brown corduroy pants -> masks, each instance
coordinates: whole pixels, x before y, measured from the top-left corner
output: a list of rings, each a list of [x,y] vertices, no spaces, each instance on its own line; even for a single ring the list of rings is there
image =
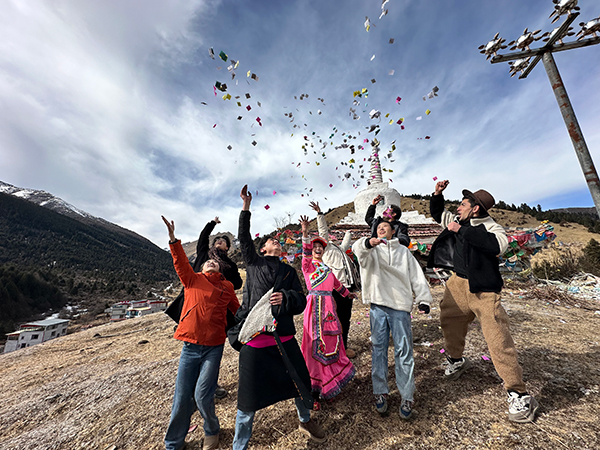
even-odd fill
[[[488,347],[492,361],[497,372],[502,379],[507,390],[514,390],[521,393],[526,392],[526,387],[523,381],[522,369],[518,362],[517,353],[514,342],[509,332],[509,318],[501,303],[500,294],[485,292],[474,294],[469,291],[468,281],[453,274],[447,283],[443,298],[440,304],[440,319],[447,352],[452,358],[462,358],[468,326],[476,317],[480,322],[482,331]]]

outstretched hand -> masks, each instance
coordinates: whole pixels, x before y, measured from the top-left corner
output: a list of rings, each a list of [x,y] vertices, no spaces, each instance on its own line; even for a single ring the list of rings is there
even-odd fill
[[[318,202],[311,201],[309,204],[310,207],[318,213],[322,212],[321,211],[320,207],[318,203]]]
[[[302,215],[301,215],[299,220],[300,224],[301,224],[303,237],[308,237],[308,232],[309,220],[308,216]]]
[[[252,200],[252,196],[251,192],[248,191],[248,185],[244,185],[244,186],[241,191],[240,196],[242,199],[244,203],[243,208],[243,210],[249,210],[250,205]]]
[[[177,241],[176,240],[174,233],[175,228],[174,221],[169,222],[164,216],[161,216],[164,222],[167,227],[169,235],[170,241],[171,242]]]
[[[434,193],[435,195],[439,195],[445,190],[449,183],[449,180],[443,180],[437,182],[435,187],[435,191]]]

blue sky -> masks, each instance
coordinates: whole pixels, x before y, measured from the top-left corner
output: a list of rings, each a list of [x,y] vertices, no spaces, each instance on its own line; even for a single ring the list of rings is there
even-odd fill
[[[525,28],[551,31],[552,1],[391,0],[381,20],[381,1],[110,1],[8,1],[0,5],[0,180],[22,187],[47,190],[84,210],[135,231],[164,247],[168,238],[160,214],[176,221],[176,234],[185,241],[194,240],[205,223],[218,214],[223,222],[219,230],[237,231],[241,187],[248,182],[253,194],[253,233],[271,232],[276,217],[311,213],[307,202],[317,199],[325,210],[351,201],[366,184],[357,167],[369,156],[370,124],[380,125],[381,156],[396,146],[391,158],[382,161],[392,186],[404,194],[432,192],[435,178],[451,180],[446,197],[458,198],[462,189],[487,189],[499,200],[552,208],[593,204],[542,63],[524,80],[509,77],[507,63],[491,65],[477,50],[498,32],[508,41],[518,38]],[[594,161],[600,159],[599,45],[554,55]],[[581,22],[600,16],[600,2],[581,0]],[[233,81],[224,61],[209,58],[210,47],[239,62]],[[216,80],[227,84],[231,100],[222,100],[223,91],[212,92]],[[353,107],[353,92],[364,88],[370,93]],[[421,98],[438,85],[439,96],[424,102]],[[368,119],[373,108],[389,118]],[[346,138],[357,149],[338,148]],[[372,21],[369,33],[364,29],[365,15]],[[246,76],[247,70],[258,75],[258,82]],[[354,108],[361,119],[353,120],[349,108]],[[395,121],[404,117],[404,131]],[[353,170],[343,164],[355,159]]]

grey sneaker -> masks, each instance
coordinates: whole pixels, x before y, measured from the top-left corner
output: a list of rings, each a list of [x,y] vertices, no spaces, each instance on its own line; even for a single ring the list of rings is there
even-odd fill
[[[534,421],[536,413],[539,408],[539,404],[535,398],[526,393],[520,394],[515,391],[509,391],[507,400],[509,405],[509,410],[508,417],[510,421],[518,423],[528,423]]]
[[[382,415],[386,414],[388,410],[387,394],[377,394],[379,395],[375,395],[375,404],[377,412]]]
[[[411,419],[413,412],[413,403],[412,401],[402,400],[402,402],[399,410],[399,414],[400,418],[404,420],[408,420]]]
[[[445,377],[449,380],[453,381],[458,379],[462,374],[466,370],[472,366],[471,362],[468,358],[464,357],[459,361],[455,362],[451,362],[448,358],[444,364],[445,366]]]
[[[319,443],[324,443],[327,439],[326,434],[322,427],[313,419],[312,419],[305,423],[300,422],[299,429],[301,431],[308,435],[313,440]]]

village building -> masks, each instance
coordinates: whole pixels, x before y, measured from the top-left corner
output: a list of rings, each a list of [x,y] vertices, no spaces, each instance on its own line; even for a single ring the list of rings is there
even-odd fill
[[[167,306],[167,301],[164,299],[153,299],[151,300],[125,301],[117,303],[106,309],[105,311],[110,317],[111,322],[115,322],[127,319],[143,316],[149,314],[166,310]]]
[[[69,320],[65,319],[57,319],[53,318],[38,321],[30,322],[21,325],[18,331],[7,334],[7,340],[4,349],[4,353],[10,352],[42,343],[55,338],[66,335]]]

